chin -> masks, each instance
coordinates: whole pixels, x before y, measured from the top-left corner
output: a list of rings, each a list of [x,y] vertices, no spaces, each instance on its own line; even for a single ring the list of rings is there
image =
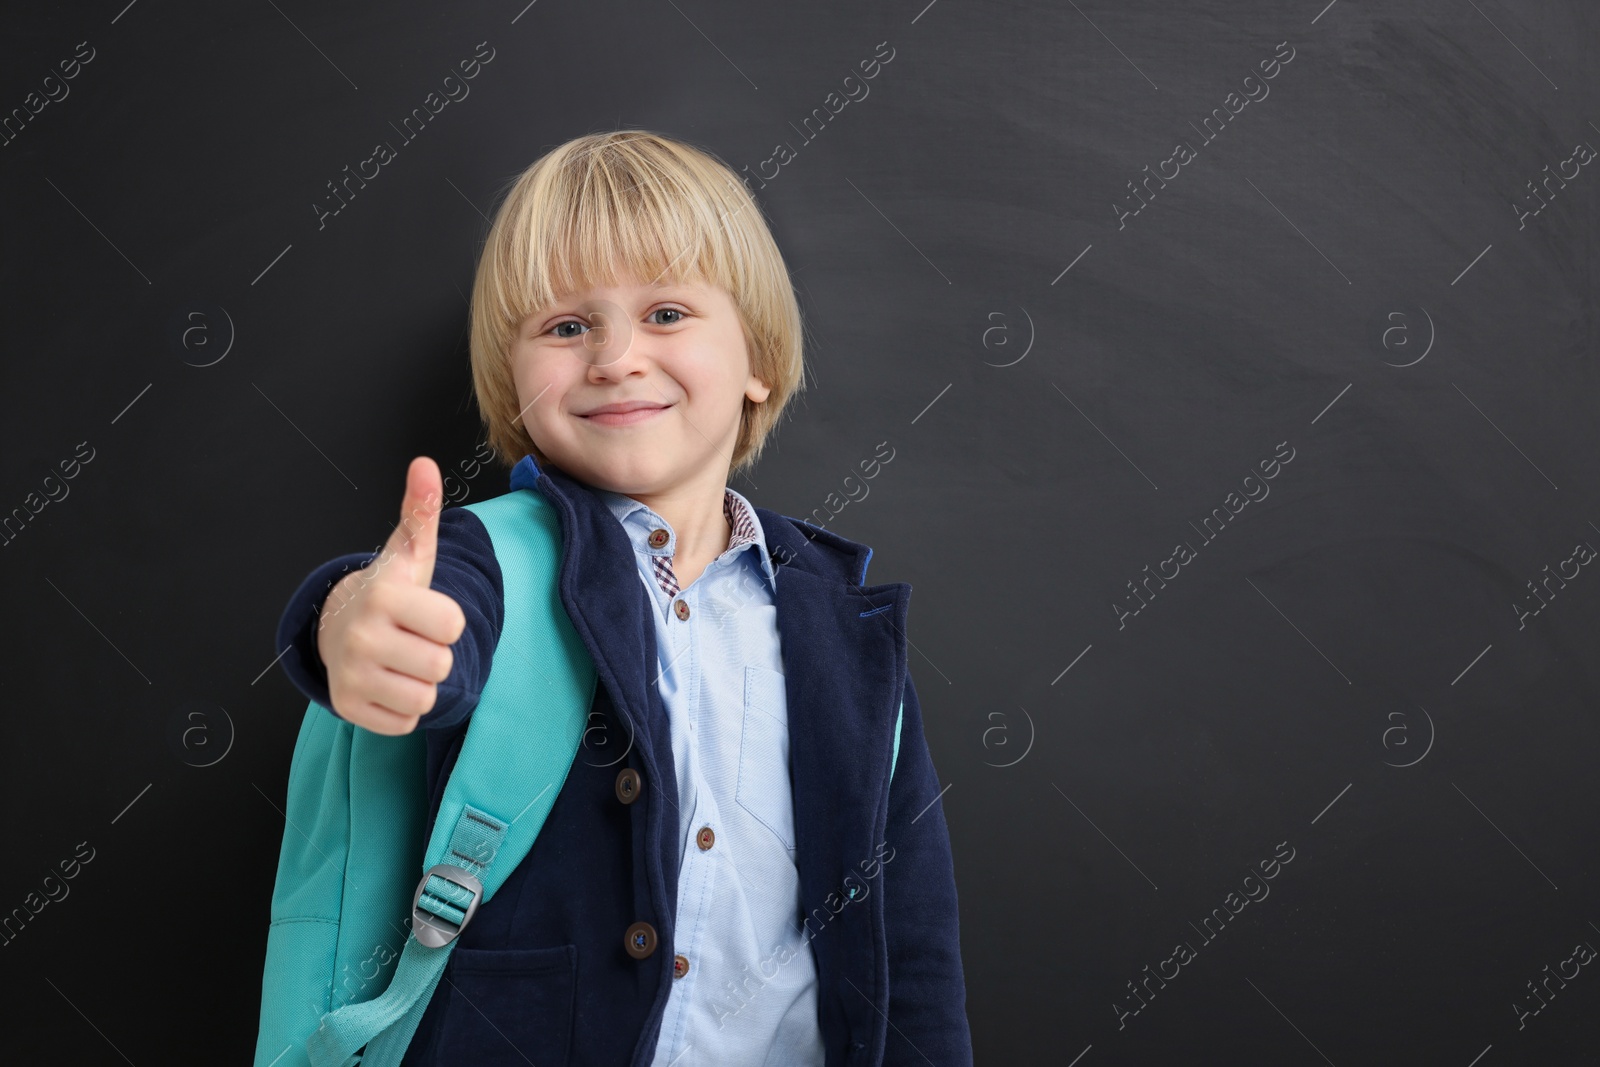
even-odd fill
[[[601,462],[585,464],[586,475],[580,478],[590,484],[628,495],[653,491],[667,479],[667,471],[656,468],[654,464],[627,462]]]

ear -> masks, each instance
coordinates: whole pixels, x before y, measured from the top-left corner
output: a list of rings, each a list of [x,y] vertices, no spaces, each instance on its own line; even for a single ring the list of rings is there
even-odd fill
[[[751,375],[745,393],[746,397],[758,404],[764,402],[771,393],[771,386],[754,375]]]

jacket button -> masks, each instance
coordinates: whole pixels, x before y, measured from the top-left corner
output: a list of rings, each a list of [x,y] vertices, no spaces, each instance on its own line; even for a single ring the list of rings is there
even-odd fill
[[[682,978],[689,970],[689,960],[682,953],[674,956],[674,978]]]
[[[653,548],[662,548],[668,541],[670,536],[666,530],[661,528],[658,528],[651,531],[648,537],[648,544]]]
[[[715,838],[714,832],[711,827],[706,826],[701,828],[697,835],[697,844],[701,850],[708,850],[713,846]]]
[[[680,621],[684,621],[688,619],[690,614],[690,609],[686,601],[682,599],[678,599],[674,605],[674,612]]]
[[[615,781],[615,792],[618,799],[624,804],[631,804],[638,797],[641,785],[641,778],[637,770],[631,767],[622,769],[618,774]]]
[[[640,921],[631,925],[625,933],[625,948],[629,955],[636,959],[645,959],[653,953],[657,944],[657,935],[653,926],[646,922]]]

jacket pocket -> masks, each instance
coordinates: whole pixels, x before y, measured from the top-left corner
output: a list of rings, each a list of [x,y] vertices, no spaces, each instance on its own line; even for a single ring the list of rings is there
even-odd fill
[[[792,796],[789,769],[789,738],[784,674],[780,671],[747,664],[745,675],[745,695],[739,757],[739,767],[735,798],[740,807],[768,828],[784,847],[790,850],[795,848]]]
[[[448,1002],[435,1047],[434,1061],[443,1064],[471,1064],[477,1067],[557,1067],[568,1064],[574,1017],[576,968],[576,945],[534,949],[454,949],[444,979],[448,981]]]

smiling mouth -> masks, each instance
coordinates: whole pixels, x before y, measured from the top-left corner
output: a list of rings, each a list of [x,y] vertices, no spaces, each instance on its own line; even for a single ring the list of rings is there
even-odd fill
[[[626,412],[611,412],[579,416],[585,421],[598,425],[610,427],[630,426],[647,421],[667,410],[671,405],[640,408]]]

